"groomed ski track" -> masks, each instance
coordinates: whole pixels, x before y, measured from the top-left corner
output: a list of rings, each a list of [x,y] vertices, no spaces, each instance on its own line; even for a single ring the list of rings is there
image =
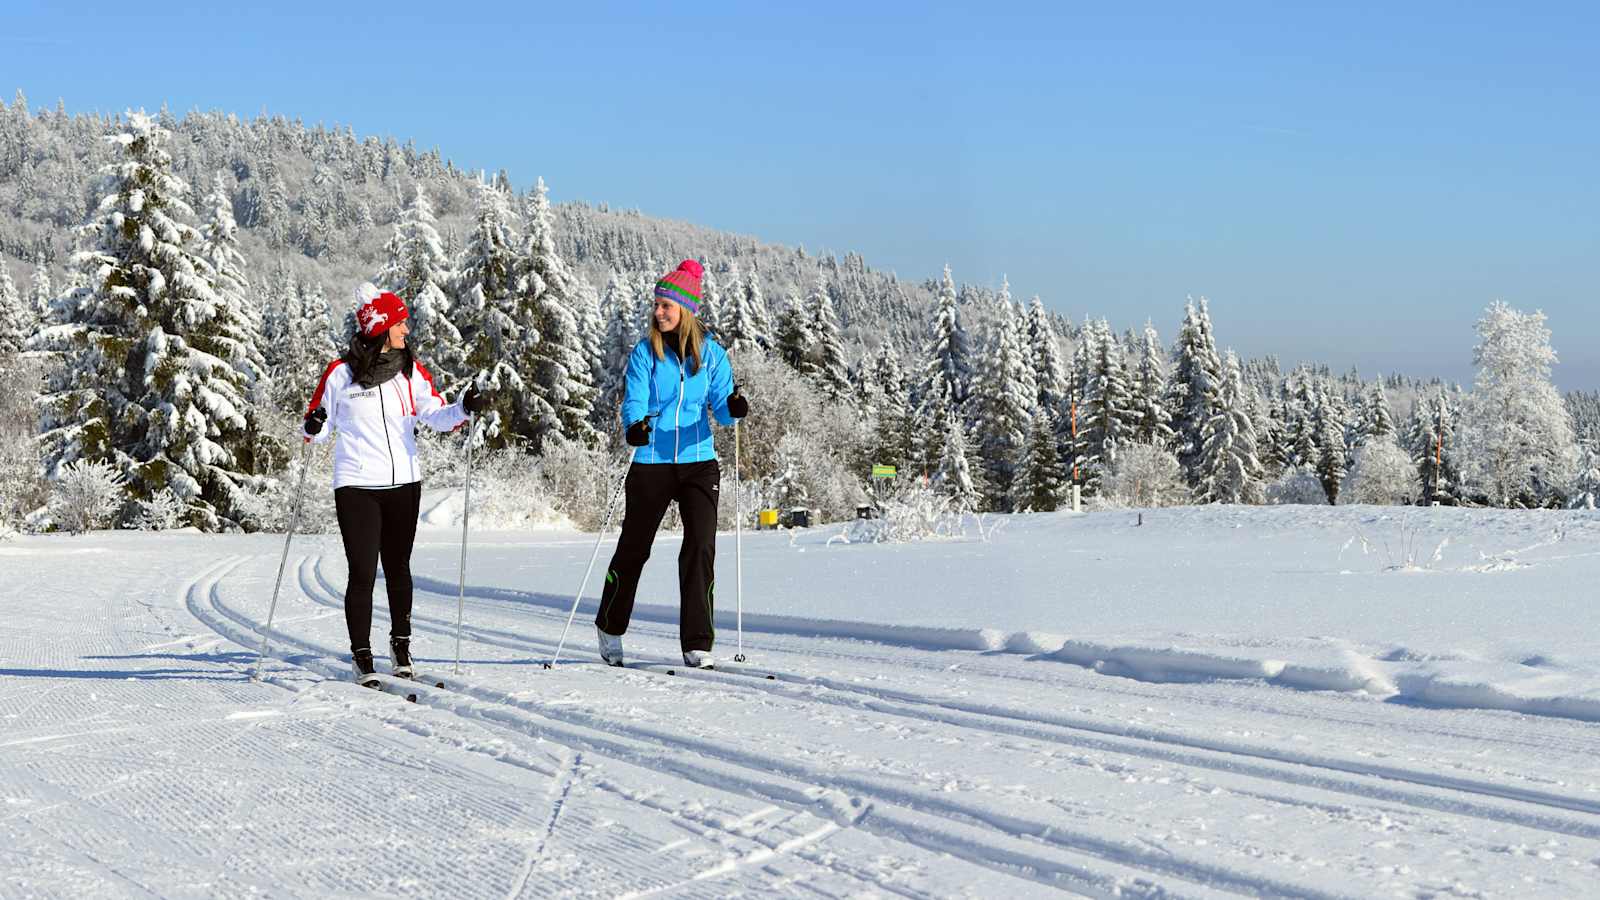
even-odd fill
[[[1427,709],[1251,684],[1145,684],[1015,655],[923,650],[794,634],[745,634],[754,676],[732,669],[665,676],[665,665],[617,670],[598,664],[588,619],[581,611],[557,668],[547,670],[566,611],[468,585],[462,673],[442,689],[416,684],[417,704],[349,684],[341,603],[343,559],[293,553],[261,683],[251,683],[277,560],[259,553],[222,554],[134,573],[124,601],[103,600],[107,623],[76,644],[22,648],[0,641],[0,715],[25,727],[0,737],[0,895],[37,896],[577,896],[1205,896],[1564,895],[1600,876],[1600,795],[1591,788],[1600,739],[1586,723],[1492,712]],[[454,658],[456,596],[418,589],[412,630],[420,667],[447,676]],[[675,628],[638,621],[627,637],[629,660],[674,662]],[[380,581],[373,636],[380,647],[387,629]],[[45,626],[71,624],[42,602],[32,612]],[[75,807],[98,820],[91,830],[66,828]],[[733,634],[722,633],[718,657],[732,656]]]

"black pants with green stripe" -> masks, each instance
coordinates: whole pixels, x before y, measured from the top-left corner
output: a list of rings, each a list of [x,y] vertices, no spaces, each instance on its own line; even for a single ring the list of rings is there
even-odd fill
[[[632,464],[625,480],[625,510],[620,539],[607,571],[595,624],[607,634],[620,635],[626,633],[633,609],[639,579],[658,529],[670,502],[677,500],[683,525],[683,541],[679,556],[680,614],[680,643],[683,651],[710,651],[714,638],[713,615],[714,562],[720,468],[716,460],[693,463]]]

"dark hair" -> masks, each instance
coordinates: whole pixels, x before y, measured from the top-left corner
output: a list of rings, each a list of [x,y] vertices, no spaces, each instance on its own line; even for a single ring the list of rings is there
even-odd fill
[[[363,385],[367,382],[383,351],[387,336],[386,332],[368,338],[359,329],[352,332],[348,347],[340,358],[349,366],[354,381]],[[408,345],[402,352],[407,355],[406,364],[413,362],[411,349]]]

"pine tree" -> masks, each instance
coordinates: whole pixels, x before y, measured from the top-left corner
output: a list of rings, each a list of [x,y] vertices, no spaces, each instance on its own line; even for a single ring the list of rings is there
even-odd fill
[[[1025,326],[1027,343],[1032,364],[1037,392],[1036,407],[1049,411],[1052,416],[1060,419],[1068,389],[1066,366],[1062,358],[1056,333],[1039,297],[1035,295],[1030,302]]]
[[[1171,446],[1175,433],[1171,425],[1171,416],[1165,405],[1164,394],[1166,384],[1165,355],[1156,331],[1148,320],[1143,332],[1139,361],[1132,377],[1133,410],[1132,439],[1138,443],[1165,448]]]
[[[1081,458],[1083,482],[1092,494],[1097,489],[1101,475],[1114,464],[1116,447],[1131,436],[1134,411],[1131,406],[1122,349],[1106,320],[1086,322],[1084,331],[1087,371],[1080,413],[1079,432],[1082,443]]]
[[[1458,472],[1454,459],[1456,452],[1456,435],[1455,412],[1445,391],[1441,388],[1435,395],[1419,400],[1413,413],[1409,444],[1413,459],[1416,464],[1424,502],[1454,505],[1457,499]]]
[[[600,439],[590,422],[595,393],[588,359],[583,350],[577,317],[573,312],[576,283],[566,263],[556,250],[552,215],[543,178],[539,178],[529,199],[527,219],[528,229],[523,253],[519,260],[517,287],[522,303],[530,308],[539,339],[533,350],[533,367],[526,373],[531,389],[532,433],[527,433],[533,450],[538,453],[551,432],[593,448]]]
[[[1395,435],[1396,430],[1381,377],[1376,379],[1366,395],[1363,410],[1361,433],[1362,442],[1371,438]]]
[[[811,361],[810,368],[824,395],[831,403],[850,397],[851,389],[843,349],[839,325],[825,277],[819,274],[807,299],[807,307],[811,315],[807,324],[811,343],[809,355]]]
[[[600,398],[596,405],[596,420],[604,429],[616,424],[615,418],[622,399],[626,361],[640,337],[637,327],[638,316],[631,290],[627,281],[613,269],[608,282],[602,304],[606,311],[602,369],[604,376],[601,385]]]
[[[754,316],[750,309],[747,282],[739,277],[738,269],[732,269],[729,274],[730,286],[724,305],[719,340],[733,357],[759,351],[762,345],[756,327]]]
[[[40,332],[40,346],[59,353],[41,405],[43,462],[51,476],[77,459],[109,462],[126,477],[131,497],[144,501],[169,486],[187,505],[190,522],[212,530],[236,519],[246,489],[255,485],[245,376],[213,351],[221,300],[212,287],[210,265],[196,254],[202,236],[183,220],[194,215],[183,199],[189,188],[172,173],[171,159],[162,146],[167,133],[144,113],[129,113],[129,130],[114,137],[123,157],[106,168],[110,190],[82,231],[95,245],[72,259],[88,283],[68,297],[63,323]]]
[[[1313,465],[1330,503],[1335,504],[1347,470],[1345,435],[1346,421],[1343,405],[1330,390],[1318,386],[1313,393],[1313,410],[1311,438],[1314,442]]]
[[[1264,488],[1254,425],[1248,411],[1247,390],[1237,356],[1229,350],[1224,365],[1224,379],[1216,398],[1216,411],[1203,429],[1203,447],[1200,466],[1201,480],[1198,497],[1204,503],[1259,504],[1264,501]]]
[[[976,380],[977,428],[980,437],[979,452],[987,494],[983,499],[986,509],[1008,512],[1027,501],[1022,499],[1018,476],[1024,462],[1038,390],[1032,378],[1032,369],[1024,355],[1020,321],[1008,300],[999,309],[987,358],[989,363]]]
[[[520,264],[513,246],[505,195],[488,183],[480,183],[477,189],[475,225],[457,269],[456,307],[468,323],[463,335],[467,343],[466,369],[479,388],[492,391],[492,405],[482,416],[478,439],[492,447],[503,447],[520,438],[525,439],[533,433],[538,422],[529,380],[535,366],[534,355],[540,336],[534,324],[532,310],[520,301],[516,280]]]
[[[797,299],[792,296],[779,314],[775,337],[775,350],[779,358],[802,375],[810,375],[814,373],[808,351],[808,337],[806,333],[804,314]]]
[[[260,345],[263,321],[254,291],[245,273],[245,260],[239,248],[232,201],[220,172],[215,177],[212,191],[206,199],[208,215],[199,246],[199,254],[209,265],[212,289],[220,303],[203,334],[198,331],[190,337],[196,347],[220,357],[244,375],[253,404],[270,402],[271,376]],[[245,412],[255,431],[254,411]]]
[[[22,298],[16,287],[4,258],[0,256],[0,359],[8,359],[21,351],[33,329],[31,320]]]
[[[953,505],[959,510],[970,510],[976,508],[979,498],[977,487],[973,478],[967,452],[968,444],[964,425],[953,410],[945,416],[939,463],[934,480],[937,489],[952,500]]]
[[[752,337],[761,348],[770,349],[774,346],[773,327],[757,270],[753,267],[745,276],[743,284],[743,305]]]
[[[28,304],[31,311],[31,315],[36,330],[40,323],[49,322],[54,298],[54,293],[44,256],[40,254],[35,258]]]
[[[1198,307],[1191,301],[1186,306],[1185,317],[1173,351],[1174,364],[1166,395],[1166,406],[1172,417],[1176,454],[1191,484],[1197,486],[1200,481],[1199,460],[1204,447],[1203,429],[1216,413],[1216,397],[1222,377],[1221,365],[1212,333],[1206,299],[1201,297]]]
[[[912,424],[904,374],[897,351],[890,342],[884,341],[863,367],[863,404],[874,426],[871,453],[871,463],[892,465],[904,471],[905,477],[911,477],[912,455],[911,433]]]
[[[948,264],[938,289],[928,338],[924,346],[922,368],[919,381],[917,418],[930,426],[921,430],[922,445],[917,448],[922,469],[941,467],[946,456],[944,444],[949,429],[938,427],[949,415],[965,422],[967,393],[970,380],[970,355],[968,339],[960,317],[956,292]]]
[[[1019,508],[1039,512],[1054,511],[1061,505],[1066,485],[1066,474],[1060,462],[1053,423],[1047,413],[1041,411],[1033,417],[1020,482],[1018,497]]]
[[[447,289],[451,281],[450,261],[438,231],[432,205],[424,187],[419,183],[411,201],[395,224],[389,242],[385,245],[386,261],[374,278],[375,283],[401,297],[409,308],[410,342],[426,360],[437,381],[462,377],[465,366],[465,346],[462,335],[454,321],[452,305]]]

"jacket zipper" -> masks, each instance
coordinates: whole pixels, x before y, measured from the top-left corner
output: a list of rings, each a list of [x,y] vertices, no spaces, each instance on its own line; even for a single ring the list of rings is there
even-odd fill
[[[388,453],[391,465],[391,486],[397,483],[396,476],[394,458],[387,421],[386,403],[384,402],[382,386],[380,385],[378,391],[380,401],[381,423],[384,433],[386,449]]]
[[[678,403],[675,413],[675,429],[674,464],[678,463],[678,458],[681,430],[681,410],[684,398],[685,384],[685,377],[682,360],[679,360],[680,380]]]

